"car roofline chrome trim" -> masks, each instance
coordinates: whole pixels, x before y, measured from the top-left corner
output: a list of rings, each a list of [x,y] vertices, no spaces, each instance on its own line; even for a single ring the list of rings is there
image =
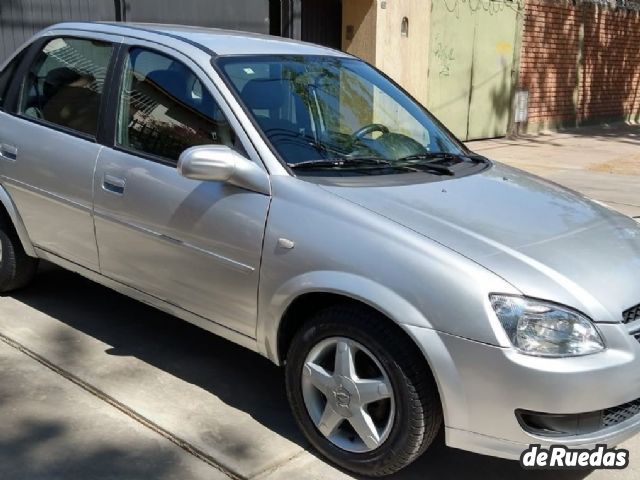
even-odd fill
[[[125,23],[105,22],[96,22],[97,24],[110,26],[145,32],[146,33],[156,34],[168,37],[180,41],[184,42],[208,54],[213,58],[220,56],[217,53],[204,45],[188,38],[187,37],[161,30],[157,30],[150,28],[145,28],[138,25],[133,25]]]
[[[181,41],[202,51],[208,54],[213,58],[220,56],[211,49],[200,43],[183,36],[165,31],[142,27],[125,23],[105,22],[86,22],[87,28],[78,27],[83,23],[70,22],[72,23],[61,23],[53,25],[43,32],[44,36],[60,30],[65,30],[81,32],[115,35],[123,37],[130,36],[122,32],[114,33],[90,30],[87,25],[102,25],[159,35],[171,38],[175,40]],[[133,36],[133,38],[139,38],[149,41],[149,39],[141,36]]]

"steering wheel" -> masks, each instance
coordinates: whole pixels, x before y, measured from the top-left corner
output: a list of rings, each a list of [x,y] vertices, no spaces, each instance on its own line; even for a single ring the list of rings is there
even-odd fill
[[[385,125],[377,123],[372,123],[362,127],[352,134],[352,138],[355,140],[359,140],[366,135],[373,132],[378,131],[384,134],[389,133],[389,129]]]

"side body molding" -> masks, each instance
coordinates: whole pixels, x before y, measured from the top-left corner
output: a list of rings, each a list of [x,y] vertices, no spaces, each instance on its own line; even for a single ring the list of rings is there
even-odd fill
[[[27,231],[14,203],[4,186],[0,184],[0,201],[4,207],[8,214],[24,249],[27,255],[33,257],[37,257],[36,252],[27,232]]]

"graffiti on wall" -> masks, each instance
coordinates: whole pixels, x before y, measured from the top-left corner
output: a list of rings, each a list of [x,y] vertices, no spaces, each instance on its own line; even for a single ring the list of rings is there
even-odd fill
[[[459,19],[461,8],[468,8],[472,14],[481,10],[492,15],[497,14],[507,8],[517,11],[524,7],[524,0],[504,0],[500,1],[492,0],[442,0],[445,7],[448,12],[453,14]]]
[[[436,45],[434,51],[434,55],[438,62],[439,66],[439,77],[449,77],[451,73],[451,69],[452,65],[455,61],[455,49],[445,43],[439,33],[436,37]]]

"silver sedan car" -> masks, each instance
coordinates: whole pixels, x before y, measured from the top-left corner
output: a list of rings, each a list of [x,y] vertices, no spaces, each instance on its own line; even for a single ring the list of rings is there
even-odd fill
[[[132,24],[68,23],[52,26],[36,36],[2,66],[0,76],[0,291],[7,292],[25,286],[34,275],[39,258],[50,261],[247,347],[285,367],[287,391],[293,414],[312,445],[332,463],[359,474],[386,475],[403,468],[427,449],[441,429],[448,446],[501,457],[517,459],[530,443],[584,447],[602,443],[615,445],[640,431],[640,226],[574,192],[472,153],[394,82],[363,61],[341,52],[273,37],[187,27]]]

